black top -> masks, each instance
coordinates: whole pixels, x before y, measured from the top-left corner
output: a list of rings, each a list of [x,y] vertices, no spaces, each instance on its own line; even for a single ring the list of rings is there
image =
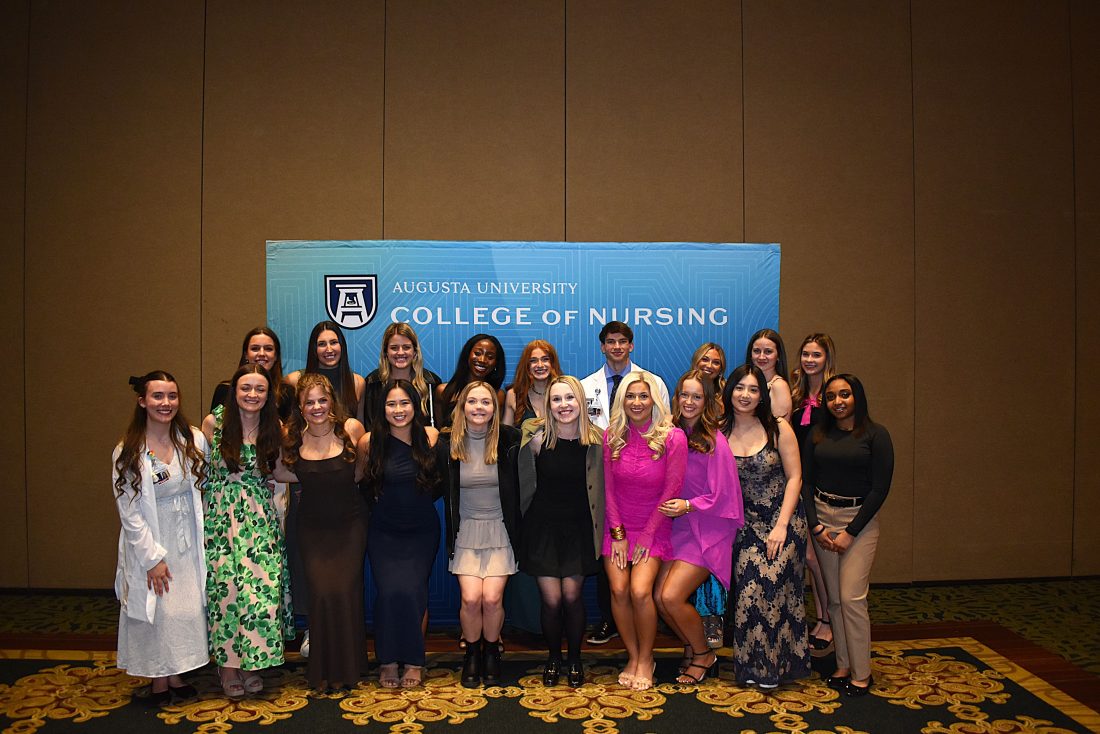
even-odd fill
[[[826,411],[824,405],[810,406],[810,421],[805,425],[801,424],[806,407],[799,407],[793,408],[788,420],[794,431],[800,447],[803,446],[807,436],[817,424],[823,422]]]
[[[813,492],[815,487],[830,494],[865,499],[858,513],[845,530],[855,537],[875,515],[889,492],[894,464],[894,456],[891,438],[885,427],[871,423],[861,436],[835,427],[826,434],[819,443],[813,443],[814,433],[810,431],[803,445],[802,457],[803,473],[803,496],[809,528],[815,528],[818,522]]]
[[[370,429],[375,410],[380,406],[382,398],[381,391],[383,386],[379,372],[377,368],[365,377],[364,410],[364,424],[369,431]],[[425,369],[423,374],[428,386],[429,409],[425,417],[428,425],[435,425],[434,404],[434,388],[441,383],[441,378],[435,373]]]
[[[518,553],[521,513],[517,462],[521,435],[518,429],[502,424],[499,428],[497,460],[498,482],[504,524],[514,553]],[[451,432],[441,433],[435,447],[437,464],[443,480],[436,497],[443,495],[445,503],[445,515],[449,558],[453,558],[459,526],[460,463],[450,458]]]
[[[285,421],[289,419],[294,406],[295,389],[282,381],[279,386],[279,392],[276,403],[277,411],[281,420]],[[229,396],[231,381],[223,381],[216,386],[211,400],[210,412],[212,413],[217,406],[224,405],[226,400]]]

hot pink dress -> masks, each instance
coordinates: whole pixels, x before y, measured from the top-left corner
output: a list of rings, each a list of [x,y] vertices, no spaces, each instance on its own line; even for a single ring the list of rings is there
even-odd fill
[[[601,554],[608,557],[611,553],[610,529],[621,525],[625,527],[628,544],[628,558],[632,556],[636,543],[648,548],[650,556],[663,560],[672,557],[672,546],[670,541],[671,519],[657,511],[660,504],[679,495],[683,482],[687,461],[687,444],[685,434],[678,428],[672,428],[666,436],[665,451],[659,459],[653,460],[653,453],[638,429],[629,425],[627,442],[617,460],[612,460],[606,436],[603,445],[605,474],[606,521]]]
[[[708,570],[728,589],[731,575],[733,543],[737,531],[743,524],[743,504],[735,459],[724,436],[718,433],[713,452],[709,454],[689,451],[683,486],[679,497],[691,501],[692,511],[673,520],[671,529],[672,559],[683,561]]]

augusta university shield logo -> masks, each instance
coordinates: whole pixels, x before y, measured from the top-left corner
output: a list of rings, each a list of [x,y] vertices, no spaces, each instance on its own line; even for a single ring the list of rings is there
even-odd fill
[[[327,312],[331,319],[345,329],[359,329],[370,323],[376,314],[378,302],[377,295],[377,275],[325,275],[326,306]]]

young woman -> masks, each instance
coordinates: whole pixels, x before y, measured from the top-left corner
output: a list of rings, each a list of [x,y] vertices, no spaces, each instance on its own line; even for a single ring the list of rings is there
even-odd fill
[[[241,355],[238,366],[249,364],[257,364],[267,369],[274,387],[273,393],[276,397],[276,405],[280,418],[285,421],[289,418],[294,406],[294,388],[283,379],[281,351],[281,345],[277,334],[265,325],[253,329],[246,334],[243,341]],[[217,385],[212,396],[210,408],[211,413],[218,405],[224,405],[230,394],[230,381],[226,380]]]
[[[716,409],[720,417],[722,409],[722,396],[725,383],[726,357],[723,349],[718,343],[708,342],[699,346],[692,356],[690,370],[698,370],[705,379],[713,383],[715,396]]]
[[[728,583],[724,584],[712,574],[699,587],[695,594],[695,609],[702,619],[708,647],[715,649],[723,646],[724,636],[724,623]],[[722,396],[725,383],[726,356],[722,347],[715,342],[708,342],[701,345],[693,354],[689,370],[698,370],[713,386],[713,390],[716,415],[721,416],[723,411]]]
[[[678,683],[699,683],[719,661],[708,645],[702,619],[689,600],[698,587],[712,576],[718,579],[724,592],[730,585],[732,540],[742,523],[741,497],[735,463],[727,443],[718,432],[720,417],[714,393],[714,381],[701,371],[693,370],[680,377],[674,394],[673,423],[687,434],[688,451],[686,472],[679,497],[667,500],[658,507],[661,513],[672,519],[670,562],[663,566],[657,580],[656,599],[662,615],[686,649]]]
[[[427,610],[429,580],[439,544],[440,525],[434,502],[440,495],[440,479],[434,451],[439,432],[427,425],[422,400],[414,384],[404,379],[391,379],[382,386],[379,403],[371,409],[375,418],[369,432],[358,443],[366,467],[362,484],[373,505],[370,515],[367,549],[377,593],[374,606],[375,648],[380,667],[379,678],[382,687],[416,687],[422,683],[425,660],[424,630],[420,622]]]
[[[287,376],[287,381],[292,387],[296,387],[298,381],[303,374],[311,373],[323,375],[328,379],[346,416],[362,419],[365,379],[353,371],[350,365],[347,343],[339,325],[331,321],[322,321],[315,325],[310,335],[307,352],[305,369],[296,371]]]
[[[652,687],[655,668],[653,649],[657,626],[657,613],[652,591],[662,562],[671,557],[671,520],[659,511],[663,503],[679,495],[686,469],[687,442],[683,431],[673,425],[660,400],[651,374],[633,371],[623,380],[612,405],[610,422],[603,444],[606,509],[605,531],[601,550],[611,590],[613,615],[628,655],[628,662],[619,677],[619,684],[639,691]]]
[[[805,619],[803,581],[803,560],[807,539],[805,519],[799,501],[801,470],[797,440],[787,421],[774,417],[763,371],[754,365],[741,365],[729,376],[724,397],[726,408],[724,430],[730,449],[736,457],[746,520],[736,539],[734,550],[734,589],[732,595],[735,612],[733,658],[736,683],[773,689],[782,682],[809,676],[810,666]]]
[[[833,341],[827,334],[815,333],[809,335],[802,341],[799,351],[800,358],[799,365],[791,374],[792,410],[791,423],[801,446],[812,427],[822,420],[824,412],[821,400],[821,392],[823,384],[836,374],[836,353]]]
[[[459,354],[453,374],[449,381],[436,387],[436,426],[441,429],[450,425],[456,407],[460,404],[459,396],[472,381],[483,381],[491,387],[497,399],[498,407],[502,408],[504,404],[504,394],[500,389],[506,374],[506,363],[503,347],[494,336],[486,334],[476,334],[465,343]]]
[[[792,403],[795,409],[791,422],[802,453],[807,452],[806,441],[813,427],[821,421],[825,413],[821,400],[822,385],[836,374],[835,346],[828,334],[814,333],[804,339],[800,348],[800,365],[792,374]],[[814,544],[807,544],[806,564],[811,574],[817,623],[810,632],[810,642],[814,657],[826,655],[833,650],[833,635],[829,610],[830,606],[826,584],[817,558]]]
[[[804,473],[803,496],[829,594],[836,646],[836,670],[827,683],[853,697],[867,695],[873,684],[870,660],[870,622],[867,609],[869,578],[879,535],[878,512],[887,496],[891,485],[894,455],[890,436],[885,427],[871,420],[862,383],[852,374],[838,374],[824,384],[823,393],[828,412],[822,423],[815,427],[803,458]]]
[[[503,422],[507,425],[517,426],[529,419],[543,416],[543,408],[546,402],[546,392],[549,382],[561,374],[558,356],[554,348],[549,342],[540,339],[529,342],[525,347],[518,362],[514,383],[506,390]]]
[[[365,377],[364,416],[364,425],[369,429],[373,423],[377,409],[383,405],[386,395],[385,385],[393,380],[404,380],[410,382],[421,399],[421,413],[430,422],[434,422],[434,407],[433,402],[435,387],[441,383],[441,377],[424,367],[424,360],[416,333],[408,323],[394,322],[387,327],[382,336],[379,367]]]
[[[357,443],[365,431],[357,419],[347,417],[326,376],[306,372],[297,382],[296,398],[298,409],[286,427],[281,462],[275,473],[277,480],[301,484],[301,497],[297,515],[299,548],[309,589],[310,649],[307,668],[307,680],[314,689],[337,689],[353,687],[365,671],[366,649],[363,607],[363,567],[366,538],[367,507],[358,489]]]
[[[203,553],[203,511],[199,488],[204,480],[206,441],[200,430],[190,426],[180,411],[180,393],[174,376],[158,369],[130,382],[138,398],[127,430],[113,453],[113,484],[121,525],[115,581],[116,596],[120,602],[117,666],[135,676],[153,678],[148,703],[156,705],[196,696],[195,689],[182,681],[180,674],[202,667],[209,661],[205,612],[205,559]]]
[[[517,458],[520,435],[518,430],[501,424],[497,389],[481,380],[468,383],[460,393],[452,417],[452,430],[442,433],[435,449],[443,480],[450,571],[457,576],[461,594],[460,625],[466,645],[461,685],[473,687],[499,684],[501,651],[500,634],[504,618],[502,599],[508,577],[516,572],[516,550],[519,540],[520,509],[517,475]]]
[[[589,422],[581,383],[572,376],[557,376],[548,383],[544,418],[527,420],[523,425],[519,465],[523,526],[520,568],[537,579],[541,600],[541,628],[550,654],[542,675],[544,684],[551,687],[559,683],[562,666],[562,633],[564,628],[568,651],[566,676],[570,686],[579,687],[585,679],[579,651],[586,623],[582,591],[585,577],[596,573],[599,567],[599,549],[603,539],[604,503],[602,432]]]
[[[790,388],[786,380],[787,373],[787,362],[784,344],[780,335],[774,330],[765,328],[758,331],[751,337],[746,348],[745,364],[755,364],[765,374],[772,410],[776,417],[789,420],[792,404]]]
[[[280,423],[271,394],[271,381],[266,369],[254,363],[240,367],[231,380],[231,399],[204,419],[202,430],[211,447],[206,494],[205,547],[208,570],[206,584],[210,646],[226,696],[236,698],[263,690],[263,681],[257,671],[282,664],[284,657],[284,639],[293,639],[294,632],[283,534],[268,483],[278,460],[282,436]]]

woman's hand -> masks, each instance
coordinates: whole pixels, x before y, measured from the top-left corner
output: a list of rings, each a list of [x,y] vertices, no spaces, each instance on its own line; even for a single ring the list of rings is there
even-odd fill
[[[836,552],[842,554],[848,550],[854,540],[853,536],[849,535],[846,530],[842,530],[831,540],[832,549]]]
[[[162,560],[147,572],[147,584],[149,589],[154,591],[158,597],[169,591],[169,581],[173,578],[165,561]]]
[[[768,560],[774,560],[778,555],[787,538],[787,525],[778,523],[773,528],[769,534],[766,541],[766,552]]]
[[[632,561],[635,565],[646,562],[649,558],[649,549],[639,544],[636,544],[634,550]]]
[[[687,499],[674,498],[664,502],[658,506],[658,511],[667,517],[674,518],[682,516],[690,511],[690,505]]]
[[[613,539],[611,546],[612,552],[612,561],[617,568],[624,570],[627,566],[627,559],[628,543],[626,539],[614,541]]]

